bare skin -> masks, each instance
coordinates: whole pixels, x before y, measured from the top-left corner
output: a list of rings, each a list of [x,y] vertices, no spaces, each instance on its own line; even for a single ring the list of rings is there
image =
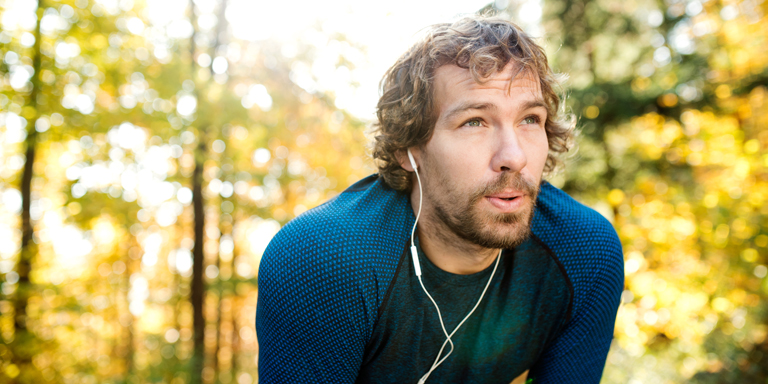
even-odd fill
[[[424,201],[417,229],[421,248],[429,259],[441,269],[456,274],[472,274],[489,267],[495,260],[501,249],[513,247],[526,237],[536,195],[548,154],[548,143],[544,126],[547,116],[537,76],[521,73],[512,79],[518,68],[509,63],[503,70],[491,76],[482,84],[475,82],[468,70],[452,65],[441,66],[435,72],[435,91],[438,117],[433,135],[424,147],[410,147],[416,161],[424,192]],[[415,213],[419,209],[419,188],[415,175],[410,200]],[[413,171],[406,155],[402,153],[398,160],[404,169]]]

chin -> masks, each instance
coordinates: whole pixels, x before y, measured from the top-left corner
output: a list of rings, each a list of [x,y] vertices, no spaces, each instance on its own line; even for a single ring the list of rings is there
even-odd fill
[[[513,219],[508,213],[500,220],[496,220],[488,225],[488,229],[475,238],[477,244],[486,248],[501,248],[508,249],[517,247],[528,239],[531,233],[530,224],[532,216],[532,212],[527,212],[523,215],[515,214]]]
[[[435,221],[440,222],[458,237],[469,243],[475,244],[484,248],[495,249],[503,248],[507,249],[516,247],[528,239],[530,235],[530,225],[533,217],[538,190],[537,185],[529,182],[519,175],[505,174],[496,181],[473,192],[462,195],[457,193],[447,193],[451,196],[429,196],[434,202]],[[523,204],[512,212],[505,212],[483,197],[502,190],[511,186],[516,190],[525,192]]]
[[[457,221],[448,225],[454,233],[464,240],[482,247],[492,249],[508,249],[517,247],[528,239],[531,233],[530,226],[533,215],[533,204],[521,212],[496,214],[482,214],[478,212],[460,217]]]

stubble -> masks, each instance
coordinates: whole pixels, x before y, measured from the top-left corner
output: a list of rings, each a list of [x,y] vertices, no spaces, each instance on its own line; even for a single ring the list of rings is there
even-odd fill
[[[539,190],[539,186],[523,177],[520,173],[507,172],[503,173],[495,180],[467,194],[453,189],[447,176],[434,169],[440,191],[445,192],[439,195],[430,193],[436,219],[440,221],[444,226],[459,238],[478,246],[490,249],[511,249],[523,243],[531,235],[530,226],[533,218],[536,198]],[[478,206],[485,197],[509,188],[523,192],[530,202],[527,206],[517,212],[491,214],[481,211]]]

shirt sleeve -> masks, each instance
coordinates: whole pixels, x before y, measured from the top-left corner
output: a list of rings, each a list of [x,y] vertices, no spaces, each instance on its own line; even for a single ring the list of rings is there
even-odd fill
[[[256,315],[256,327],[259,346],[259,383],[354,383],[360,368],[369,331],[367,315],[369,304],[357,282],[362,278],[360,268],[343,258],[343,252],[328,251],[324,244],[332,239],[317,241],[305,231],[292,230],[290,223],[270,243],[260,263],[258,281],[259,294]]]
[[[531,370],[529,377],[533,379],[533,384],[582,384],[599,383],[613,336],[616,315],[624,283],[623,254],[619,240],[611,227],[608,236],[604,236],[599,245],[583,247],[589,256],[565,266],[576,279],[574,294],[576,303],[580,303],[561,333],[553,340]]]

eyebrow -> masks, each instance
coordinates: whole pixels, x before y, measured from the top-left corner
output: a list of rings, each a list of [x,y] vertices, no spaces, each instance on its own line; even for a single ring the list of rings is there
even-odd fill
[[[479,103],[465,102],[467,103],[462,103],[448,111],[445,116],[445,119],[449,121],[469,110],[495,110],[497,109],[496,105],[489,103]],[[538,97],[537,99],[525,101],[520,110],[526,110],[540,107],[546,110],[547,106],[544,100]]]
[[[547,109],[547,105],[543,99],[539,98],[536,99],[527,101],[523,104],[522,110],[532,109],[535,108],[540,107],[546,109]]]
[[[448,111],[446,114],[446,120],[451,121],[457,116],[469,110],[494,110],[498,108],[494,104],[486,103],[462,103]]]

